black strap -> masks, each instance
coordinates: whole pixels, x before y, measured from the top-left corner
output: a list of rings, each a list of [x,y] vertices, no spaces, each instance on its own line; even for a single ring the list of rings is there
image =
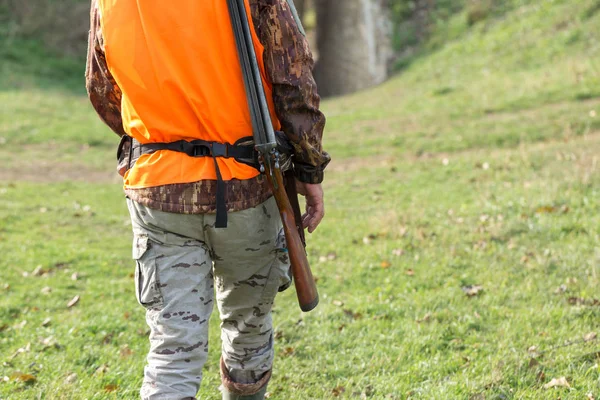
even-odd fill
[[[132,154],[130,166],[143,154],[151,154],[157,151],[166,150],[180,152],[192,157],[212,157],[214,162],[217,179],[216,206],[216,217],[215,228],[223,228],[227,227],[227,210],[225,198],[225,184],[218,164],[217,157],[228,158],[233,158],[238,161],[252,166],[258,168],[257,154],[254,148],[252,138],[242,138],[234,144],[223,143],[200,140],[196,140],[188,142],[183,140],[167,143],[152,143],[142,144],[133,138],[131,149]]]
[[[164,150],[180,152],[192,157],[212,157],[214,162],[217,179],[216,206],[216,220],[215,227],[219,228],[223,228],[227,227],[227,210],[225,198],[225,184],[217,161],[217,157],[228,158],[233,158],[237,161],[259,169],[258,154],[254,147],[254,142],[253,137],[245,137],[240,139],[233,144],[208,141],[201,140],[187,141],[182,140],[168,143],[153,143],[141,144],[136,139],[131,139],[131,145],[129,149],[129,167],[131,168],[140,156],[144,154],[151,154],[155,152]],[[286,155],[290,154],[293,150],[285,135],[281,132],[277,132],[278,149],[282,154]]]

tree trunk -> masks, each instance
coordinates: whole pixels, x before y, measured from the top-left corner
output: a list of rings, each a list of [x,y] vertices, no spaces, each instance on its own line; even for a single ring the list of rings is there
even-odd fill
[[[316,0],[317,18],[317,45],[319,58],[315,71],[319,91],[322,96],[332,96],[350,93],[376,85],[384,81],[388,75],[389,63],[392,56],[390,11],[387,5],[388,0],[345,0],[341,1],[325,0]]]

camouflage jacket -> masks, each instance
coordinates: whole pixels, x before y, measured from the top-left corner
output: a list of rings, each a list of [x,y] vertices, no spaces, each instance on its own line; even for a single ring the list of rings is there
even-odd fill
[[[298,180],[309,183],[320,183],[323,179],[323,171],[331,159],[323,150],[321,141],[326,119],[319,109],[320,100],[312,73],[314,62],[307,40],[298,27],[286,0],[250,0],[252,18],[256,32],[265,49],[264,58],[266,71],[272,83],[275,110],[283,129],[294,148],[293,162],[295,174]],[[91,17],[86,73],[86,86],[91,103],[102,120],[119,136],[125,135],[121,117],[121,91],[111,74],[107,65],[97,4],[97,0],[92,0]],[[215,211],[216,195],[216,181],[207,180],[184,184],[175,184],[142,189],[126,189],[126,193],[131,199],[151,208],[178,213],[210,213]],[[226,182],[226,202],[228,211],[238,211],[258,205],[271,196],[263,175],[247,180],[232,180]],[[120,159],[119,171],[122,175],[127,168]]]

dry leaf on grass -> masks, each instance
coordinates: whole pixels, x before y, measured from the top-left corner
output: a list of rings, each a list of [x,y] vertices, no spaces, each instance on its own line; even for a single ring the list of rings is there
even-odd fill
[[[27,324],[27,320],[24,320],[19,323],[14,325],[13,329],[18,330],[16,329],[21,329]]]
[[[119,388],[119,386],[118,385],[110,384],[108,386],[107,384],[104,388],[105,391],[111,393],[109,392],[114,392],[118,390]]]
[[[414,270],[413,269],[409,269],[405,271],[405,274],[409,276],[414,276],[415,274]]]
[[[50,294],[52,292],[52,288],[47,286],[43,288],[42,287],[41,292],[43,294]]]
[[[28,383],[33,383],[38,379],[34,376],[30,374],[25,374],[19,371],[16,371],[10,376],[10,380]]]
[[[132,355],[133,353],[133,351],[127,346],[129,345],[124,345],[120,350],[120,354],[121,358],[126,358]]]
[[[71,373],[65,378],[64,383],[67,384],[72,384],[78,381],[78,375],[75,373]]]
[[[586,334],[585,334],[583,338],[585,342],[587,342],[592,341],[597,339],[597,335],[596,332],[591,332]]]
[[[31,349],[31,343],[29,343],[24,347],[20,348],[14,353],[13,353],[9,359],[10,360],[12,360],[22,353],[29,352]]]
[[[391,267],[391,263],[389,261],[385,260],[381,262],[381,266],[383,269],[387,269]]]
[[[338,397],[343,393],[345,392],[345,387],[341,386],[338,386],[332,390],[332,394],[334,397]]]
[[[48,327],[51,323],[51,318],[47,318],[42,322],[41,326],[44,327]]]
[[[350,317],[355,320],[362,318],[362,314],[358,312],[353,312],[352,310],[348,309],[344,309],[343,311],[345,315],[349,316]]]
[[[72,308],[74,306],[79,302],[80,298],[79,294],[78,296],[77,294],[67,305],[68,308]]]
[[[432,316],[432,314],[430,313],[426,313],[424,317],[421,318],[416,320],[417,323],[421,323],[430,321]]]
[[[392,254],[395,256],[399,257],[403,255],[404,254],[404,250],[402,249],[396,249],[392,251]]]
[[[469,285],[461,288],[465,294],[469,297],[473,297],[479,295],[483,290],[483,286],[481,285]]]
[[[340,307],[344,305],[345,304],[341,301],[339,300],[335,300],[331,303],[334,305]]]
[[[286,347],[285,349],[284,347],[283,354],[285,356],[289,356],[293,355],[295,351],[293,347]]]
[[[107,364],[103,364],[95,370],[94,375],[101,375],[107,372],[108,372],[109,368]]]
[[[569,388],[571,387],[566,378],[565,377],[561,377],[559,378],[554,378],[549,382],[543,386],[545,390],[546,389],[549,389],[557,387],[564,387]]]

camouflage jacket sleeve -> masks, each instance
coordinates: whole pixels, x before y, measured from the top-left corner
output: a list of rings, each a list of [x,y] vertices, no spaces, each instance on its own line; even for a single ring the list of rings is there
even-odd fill
[[[284,131],[294,147],[294,170],[297,178],[301,181],[309,183],[320,183],[323,179],[323,171],[331,159],[327,152],[323,151],[321,141],[326,118],[319,109],[320,98],[317,93],[317,89],[312,72],[314,62],[307,40],[295,19],[287,0],[251,0],[253,21],[258,36],[265,49],[264,58],[266,71],[272,83],[275,110]]]
[[[87,61],[86,68],[86,87],[90,101],[101,119],[117,134],[122,137],[125,134],[122,122],[121,111],[121,91],[111,74],[108,68],[105,55],[101,28],[97,0],[92,0],[91,5],[90,26]]]

